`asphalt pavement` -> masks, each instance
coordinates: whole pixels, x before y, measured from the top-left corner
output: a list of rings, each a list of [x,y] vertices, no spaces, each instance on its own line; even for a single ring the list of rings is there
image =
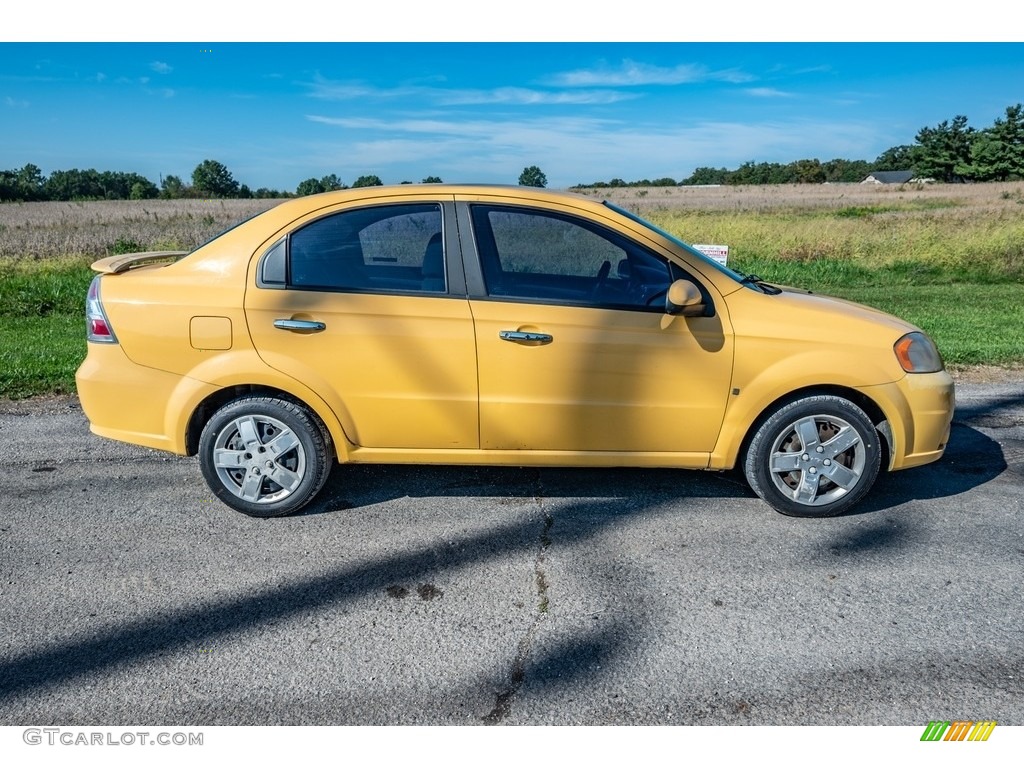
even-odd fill
[[[336,467],[321,499],[300,516],[270,520],[249,519],[219,504],[205,488],[196,462],[94,437],[73,398],[4,404],[0,413],[0,725],[546,724],[583,725],[916,725],[935,720],[993,720],[1024,726],[1024,380],[993,384],[960,384],[952,440],[942,462],[882,478],[866,501],[845,517],[821,520],[787,518],[766,507],[735,475],[663,470],[580,470],[450,467]]]

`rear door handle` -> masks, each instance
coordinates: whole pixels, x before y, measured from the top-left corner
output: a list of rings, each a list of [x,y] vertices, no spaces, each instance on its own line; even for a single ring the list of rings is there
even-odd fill
[[[276,319],[273,324],[275,328],[297,332],[318,332],[326,329],[326,324],[318,321],[297,320],[291,319]]]
[[[503,330],[499,332],[499,338],[506,341],[517,342],[532,342],[538,344],[545,344],[553,342],[553,338],[550,334],[518,331]]]

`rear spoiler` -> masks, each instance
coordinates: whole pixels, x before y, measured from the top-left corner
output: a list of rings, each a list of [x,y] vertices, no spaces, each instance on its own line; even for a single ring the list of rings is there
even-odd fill
[[[165,261],[172,261],[188,254],[188,251],[152,251],[117,255],[101,259],[91,264],[91,268],[97,272],[105,274],[117,274],[138,266],[143,266],[154,262]]]

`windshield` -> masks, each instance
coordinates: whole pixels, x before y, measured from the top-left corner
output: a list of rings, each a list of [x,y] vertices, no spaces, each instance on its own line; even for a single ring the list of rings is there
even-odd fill
[[[609,208],[637,223],[652,230],[695,257],[736,281],[743,283],[744,275],[715,261],[680,239],[648,221],[606,200],[602,203]]]

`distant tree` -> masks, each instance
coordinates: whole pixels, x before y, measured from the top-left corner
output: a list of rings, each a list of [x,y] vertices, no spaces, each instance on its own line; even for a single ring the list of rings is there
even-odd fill
[[[855,182],[860,182],[875,168],[865,161],[855,161],[843,159],[834,159],[822,163],[821,167],[824,174],[824,181],[832,183]]]
[[[969,167],[971,162],[971,146],[976,137],[976,131],[967,125],[967,117],[959,114],[951,122],[943,121],[933,128],[923,127],[916,136],[917,143],[912,152],[914,169],[918,176],[932,178],[945,182],[956,182],[964,180],[963,169]]]
[[[84,171],[77,169],[53,171],[47,179],[45,186],[45,192],[47,199],[57,201],[101,199],[104,195],[99,179],[99,173],[92,168]]]
[[[1019,103],[1006,108],[1005,119],[997,119],[989,132],[994,139],[1001,142],[1004,146],[1007,158],[1006,162],[1008,167],[1007,179],[1024,179],[1024,104]]]
[[[1024,178],[1024,122],[1022,114],[1024,106],[1019,104],[1006,108],[1006,118],[997,118],[992,127],[979,131],[971,145],[969,162],[959,163],[956,168],[956,173],[974,181],[1001,181]]]
[[[12,199],[24,201],[40,201],[45,199],[45,179],[40,168],[30,163],[14,173],[14,195]]]
[[[320,187],[322,191],[326,192],[346,189],[347,187],[338,177],[336,174],[330,174],[320,178]]]
[[[875,161],[870,170],[893,171],[903,171],[912,169],[914,164],[913,157],[913,147],[910,145],[899,145],[886,150]]]
[[[194,170],[192,176],[193,187],[201,194],[213,197],[232,197],[238,192],[239,184],[232,176],[226,166],[218,161],[207,159],[200,163]]]
[[[343,189],[347,186],[334,174],[330,174],[319,179],[311,178],[305,180],[299,184],[296,190],[296,196],[304,196]]]
[[[0,172],[0,202],[13,201],[17,199],[17,192],[16,173],[11,170],[4,170]]]
[[[251,189],[246,185],[242,184],[239,188],[237,195],[238,198],[243,199],[250,199],[253,197],[253,193]]]
[[[741,165],[729,175],[728,183],[734,185],[752,185],[775,184],[795,183],[796,175],[793,167],[784,166],[778,163],[756,163],[751,160]]]
[[[357,188],[375,186],[382,186],[383,183],[379,177],[375,175],[365,175],[359,177],[353,182],[352,187]]]
[[[731,172],[724,168],[698,167],[691,176],[679,183],[686,185],[719,185],[728,183]]]
[[[300,182],[296,189],[296,195],[300,197],[317,194],[323,191],[317,178],[309,178],[301,182]]]
[[[823,183],[826,179],[826,173],[820,161],[816,159],[805,159],[796,161],[790,164],[788,170],[794,183],[809,184],[818,184]]]
[[[136,200],[153,199],[159,196],[159,191],[156,185],[147,179],[133,181],[129,195],[129,199]]]
[[[116,199],[130,199],[139,200],[156,198],[159,194],[159,189],[151,180],[137,173],[114,172],[112,176],[116,183],[111,186],[118,196]]]
[[[130,187],[124,174],[108,171],[104,171],[99,174],[99,183],[102,189],[102,198],[107,200],[126,199],[130,197]]]
[[[442,179],[437,176],[428,176],[423,179],[421,183],[428,184],[436,184],[443,183]]]
[[[185,186],[181,178],[175,175],[168,175],[162,179],[160,197],[167,199],[177,199],[185,196]]]
[[[652,186],[658,187],[662,187],[677,186],[676,180],[670,177],[661,177],[663,178],[654,179],[651,183]]]
[[[547,177],[539,167],[534,165],[525,168],[519,177],[518,182],[520,186],[536,187],[543,188],[547,186]]]

